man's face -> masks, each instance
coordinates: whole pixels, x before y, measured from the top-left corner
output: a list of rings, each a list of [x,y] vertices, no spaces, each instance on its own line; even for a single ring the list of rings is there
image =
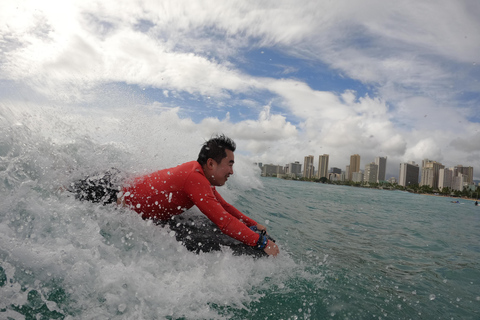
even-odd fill
[[[229,176],[233,174],[234,154],[231,150],[226,149],[226,157],[222,159],[220,163],[218,163],[212,159],[207,160],[207,169],[205,170],[205,174],[211,185],[217,186],[221,186],[225,184]]]

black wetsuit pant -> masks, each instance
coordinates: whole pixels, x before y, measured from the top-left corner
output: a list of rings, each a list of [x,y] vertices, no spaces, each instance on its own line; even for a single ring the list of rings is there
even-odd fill
[[[268,256],[263,250],[259,250],[253,247],[244,244],[222,233],[217,226],[204,215],[192,215],[186,214],[184,215],[177,215],[166,221],[160,220],[153,220],[157,225],[168,226],[175,234],[176,240],[180,242],[190,251],[198,253],[203,252],[220,251],[223,246],[228,247],[232,250],[234,255],[248,255],[256,257]]]
[[[117,193],[122,190],[118,182],[118,178],[120,171],[117,169],[113,168],[103,173],[94,175],[72,182],[67,188],[67,190],[75,194],[75,199],[90,201],[96,203],[101,203],[104,205],[117,202]]]

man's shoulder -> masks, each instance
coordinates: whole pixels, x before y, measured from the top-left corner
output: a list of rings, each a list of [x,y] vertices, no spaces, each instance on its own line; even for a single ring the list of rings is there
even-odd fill
[[[196,161],[190,161],[179,165],[176,167],[174,168],[176,169],[183,172],[187,173],[198,172],[202,174],[203,176],[203,170],[201,165]]]
[[[189,161],[172,168],[161,170],[163,171],[170,175],[187,178],[196,176],[200,176],[205,177],[202,166],[196,161]]]
[[[201,185],[210,186],[210,184],[205,175],[202,166],[196,161],[192,161],[183,164],[178,167],[177,173],[178,173],[184,176],[186,182],[190,182],[190,184],[197,186]]]
[[[164,168],[147,175],[151,178],[159,177],[168,177],[172,178],[177,177],[177,178],[189,176],[192,172],[199,172],[203,175],[203,170],[200,164],[196,161],[190,161],[178,165],[173,167]]]

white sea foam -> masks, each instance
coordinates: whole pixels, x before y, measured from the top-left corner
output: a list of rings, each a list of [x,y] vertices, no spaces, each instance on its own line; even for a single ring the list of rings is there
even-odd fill
[[[72,179],[113,166],[125,171],[132,170],[132,174],[157,169],[194,159],[203,140],[189,138],[193,132],[168,127],[168,119],[173,115],[137,118],[129,124],[125,118],[117,120],[125,127],[115,127],[112,119],[106,128],[97,128],[98,121],[90,116],[80,117],[47,109],[40,112],[26,108],[21,111],[4,107],[0,109],[1,132],[0,151],[0,188],[2,192],[0,211],[0,261],[8,283],[0,288],[0,309],[8,309],[8,316],[15,318],[12,306],[32,306],[34,302],[46,305],[49,310],[85,319],[120,318],[152,319],[170,316],[192,318],[217,318],[228,317],[229,312],[218,313],[223,308],[243,309],[262,295],[255,293],[265,285],[263,279],[270,278],[268,286],[284,282],[286,276],[296,268],[294,262],[286,255],[277,259],[256,259],[246,256],[235,256],[227,249],[220,252],[196,254],[189,252],[169,234],[168,230],[143,220],[135,212],[112,205],[105,206],[76,201],[72,195],[62,190]],[[240,156],[237,160],[235,177],[219,191],[229,200],[235,199],[236,195],[248,189],[261,187],[254,167]],[[101,139],[114,136],[116,130],[118,140],[107,143]],[[65,298],[55,300],[51,296],[60,292]]]

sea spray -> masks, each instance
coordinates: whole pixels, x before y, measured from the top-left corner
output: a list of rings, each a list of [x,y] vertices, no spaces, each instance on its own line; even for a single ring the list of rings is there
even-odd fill
[[[159,157],[152,156],[154,164],[144,165],[147,152],[139,153],[144,147],[137,145],[126,146],[121,141],[106,142],[98,132],[112,129],[93,130],[91,135],[83,135],[84,126],[91,125],[86,120],[71,122],[76,116],[50,113],[49,108],[39,111],[26,109],[22,111],[2,109],[1,175],[2,203],[0,210],[0,255],[2,278],[0,311],[6,316],[95,319],[100,318],[131,318],[146,319],[172,317],[177,318],[231,318],[237,311],[250,310],[250,305],[264,299],[272,286],[277,287],[286,282],[298,267],[288,255],[273,259],[256,259],[244,256],[235,256],[226,248],[220,252],[195,254],[188,251],[174,238],[169,230],[143,220],[133,211],[113,205],[102,206],[86,202],[79,202],[65,189],[73,180],[114,166],[128,175],[164,167],[174,155],[192,153],[181,146]],[[261,186],[255,166],[238,156],[235,177],[221,191],[229,201],[235,201],[237,195]],[[137,138],[148,131],[132,132]],[[145,142],[145,147],[152,147],[152,140]],[[162,145],[158,143],[156,153],[162,151]],[[189,160],[185,154],[179,162]],[[43,121],[44,127],[35,121]],[[200,214],[194,207],[193,213]]]

